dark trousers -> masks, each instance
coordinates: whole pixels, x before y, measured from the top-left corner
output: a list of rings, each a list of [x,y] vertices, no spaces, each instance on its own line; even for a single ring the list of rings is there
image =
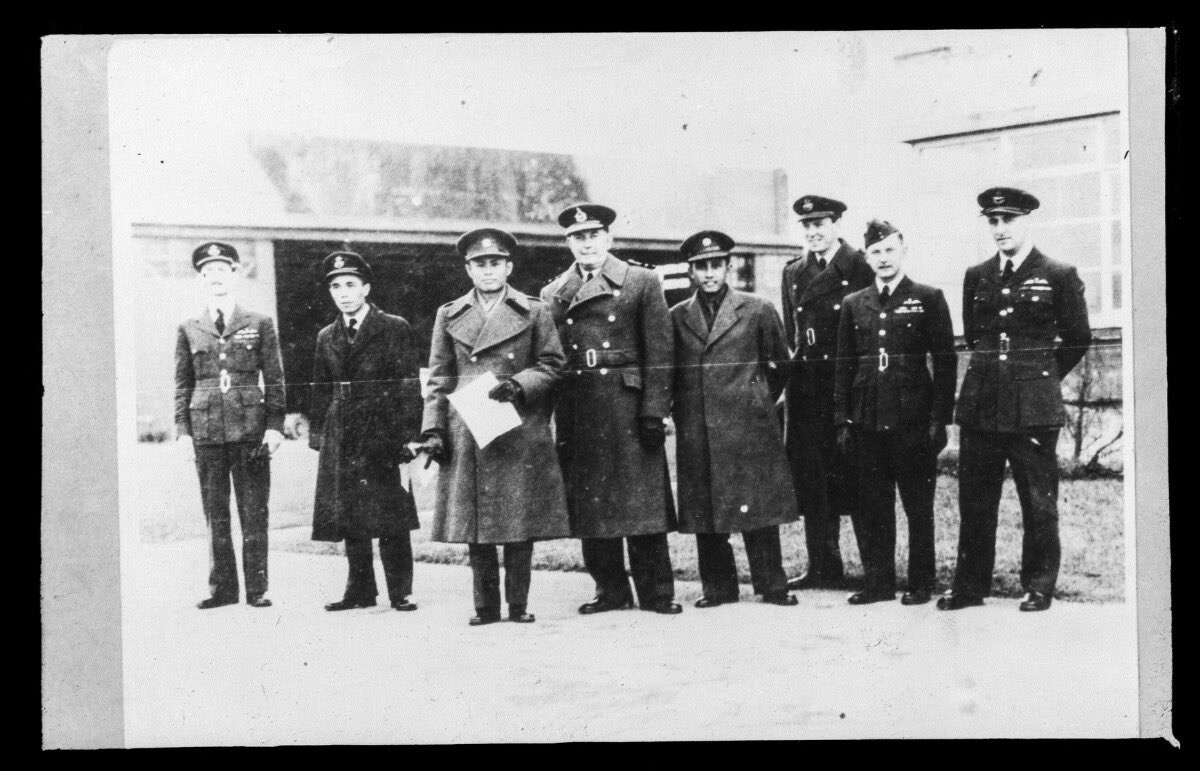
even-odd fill
[[[267,590],[268,503],[270,487],[270,470],[269,455],[251,459],[251,453],[257,453],[260,442],[195,444],[195,460],[199,478],[203,508],[210,535],[210,566],[209,585],[211,596],[236,599],[239,595],[239,583],[231,531],[230,492],[231,478],[242,532],[243,569],[247,598],[264,595]]]
[[[704,597],[727,601],[738,599],[739,589],[735,560],[729,533],[696,533],[698,556],[698,564]],[[746,550],[754,593],[762,595],[783,594],[787,592],[787,581],[782,564],[781,546],[778,526],[769,526],[743,532],[742,537]]]
[[[979,431],[963,427],[961,431],[959,473],[960,536],[957,563],[953,588],[957,592],[986,597],[990,592],[994,567],[998,512],[1006,462],[1011,466],[1023,517],[1022,564],[1020,578],[1023,589],[1053,595],[1060,562],[1057,501],[1058,493],[1058,470],[1056,450],[1058,429],[1033,433],[1007,433]]]
[[[598,598],[617,601],[632,599],[628,575],[625,565],[623,540],[628,544],[630,570],[639,603],[642,607],[648,607],[658,602],[674,600],[673,576],[666,533],[661,533],[617,538],[582,538],[582,551],[585,567],[596,583]]]
[[[473,576],[474,606],[478,611],[497,612],[501,606],[500,588],[500,567],[496,544],[469,544],[469,560]],[[504,565],[504,596],[510,606],[526,607],[531,579],[532,542],[503,543]]]
[[[412,593],[413,573],[413,560],[410,534],[406,530],[398,535],[379,537],[379,550],[383,565],[389,600],[395,602],[408,597]],[[374,599],[378,593],[374,569],[372,538],[354,538],[347,536],[345,540],[345,550],[349,565],[349,573],[344,598],[353,600]]]
[[[896,589],[895,553],[896,537],[895,493],[898,486],[908,524],[909,541],[908,589],[934,589],[936,576],[934,537],[934,498],[936,483],[936,456],[931,452],[927,427],[902,427],[892,432],[860,431],[855,432],[856,455],[860,471],[860,508],[853,525],[864,569],[866,591],[888,592]]]
[[[788,428],[796,435],[790,440],[792,466],[799,510],[805,520],[805,532],[809,575],[834,581],[843,577],[844,569],[839,544],[841,517],[845,515],[854,516],[858,508],[858,487],[857,470],[849,459],[843,457],[837,448],[835,427],[831,418],[828,422],[794,424]]]

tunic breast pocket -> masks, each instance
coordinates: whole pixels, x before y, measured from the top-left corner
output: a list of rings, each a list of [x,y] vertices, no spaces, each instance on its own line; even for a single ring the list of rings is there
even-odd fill
[[[265,431],[265,409],[263,392],[256,386],[238,387],[238,396],[241,407],[241,421],[244,434],[252,436],[260,434]]]
[[[1049,286],[1038,285],[1034,287],[1024,287],[1016,293],[1014,304],[1014,311],[1018,321],[1027,320],[1032,320],[1036,322],[1044,322],[1053,318],[1053,310],[1054,292]]]

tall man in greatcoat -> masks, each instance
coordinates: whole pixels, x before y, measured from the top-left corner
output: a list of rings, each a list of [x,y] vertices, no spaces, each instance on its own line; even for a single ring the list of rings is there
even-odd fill
[[[838,322],[845,296],[868,286],[874,277],[862,254],[839,238],[840,219],[847,207],[840,201],[810,194],[795,201],[793,207],[803,225],[809,252],[801,261],[785,267],[784,298],[788,308],[788,287],[808,281],[791,310],[795,334],[787,401],[787,440],[801,513],[804,517],[808,568],[807,573],[788,582],[791,590],[833,585],[844,578],[844,568],[839,545],[841,516],[855,516],[858,508],[857,473],[851,460],[838,451],[833,404]]]
[[[1041,611],[1050,607],[1059,569],[1057,438],[1065,417],[1060,382],[1081,360],[1092,340],[1083,283],[1074,267],[1051,259],[1034,247],[1029,235],[1029,215],[1040,206],[1036,196],[1016,188],[996,187],[983,191],[977,199],[999,252],[966,272],[963,293],[964,334],[971,356],[958,399],[956,421],[961,428],[959,473],[961,526],[957,563],[952,591],[938,599],[938,607],[948,611],[981,604],[991,590],[998,512],[1006,463],[1011,467],[1022,510],[1024,532],[1020,581],[1026,593],[1018,608],[1023,611]]]
[[[563,482],[550,426],[553,387],[560,378],[565,359],[550,310],[541,302],[507,285],[517,241],[504,230],[485,228],[465,233],[456,244],[475,289],[438,309],[434,326],[430,358],[430,377],[423,418],[423,449],[444,464],[438,479],[432,541],[468,544],[476,614],[469,622],[473,627],[501,620],[498,545],[503,545],[505,572],[504,592],[511,622],[527,623],[536,620],[527,610],[534,541],[570,536]],[[514,404],[522,424],[480,448],[464,421],[446,398],[488,372],[500,381],[488,393],[489,398]]]
[[[698,291],[671,309],[676,354],[673,413],[676,428],[679,517],[679,532],[695,533],[703,595],[695,607],[706,608],[739,601],[739,588],[730,534],[741,531],[749,563],[753,590],[768,603],[787,606],[798,603],[787,591],[778,525],[798,519],[794,489],[774,404],[785,386],[788,352],[779,315],[766,300],[731,288],[727,283],[734,240],[720,231],[700,231],[684,241],[680,247]]]
[[[395,610],[410,611],[417,608],[408,598],[412,591],[413,567],[410,532],[420,527],[412,493],[402,486],[399,465],[414,458],[406,443],[419,433],[421,407],[418,348],[407,321],[367,302],[373,274],[367,261],[357,253],[337,251],[327,256],[320,267],[339,316],[319,332],[315,350],[311,410],[310,447],[320,451],[313,520],[313,540],[344,541],[350,570],[343,598],[324,606],[330,612],[376,605],[377,587],[374,573],[372,539],[378,538],[390,604]]]
[[[900,493],[909,527],[908,586],[901,602],[907,606],[929,602],[936,580],[934,510],[937,456],[947,443],[946,427],[952,417],[957,369],[951,316],[942,290],[912,281],[904,272],[905,245],[902,233],[887,221],[870,221],[864,237],[867,261],[876,274],[872,285],[846,297],[840,317],[835,396],[839,448],[857,460],[860,473],[860,506],[854,528],[865,573],[865,588],[847,598],[852,605],[895,599],[896,488]]]
[[[242,532],[242,555],[247,605],[266,608],[272,604],[266,597],[270,476],[269,458],[282,441],[285,399],[279,342],[271,317],[251,311],[236,302],[231,288],[241,259],[232,245],[209,241],[193,251],[192,262],[207,296],[206,311],[183,322],[178,328],[175,362],[175,422],[178,447],[195,460],[210,537],[209,596],[197,604],[201,610],[238,603],[239,583],[231,534],[230,489],[231,478]]]
[[[671,399],[673,348],[671,322],[661,283],[655,272],[618,259],[609,252],[614,240],[608,228],[617,216],[612,209],[594,203],[568,207],[558,216],[576,263],[541,290],[541,298],[553,315],[567,358],[567,367],[556,405],[556,437],[565,480],[572,535],[581,538],[584,564],[596,583],[597,597],[579,608],[583,615],[630,607],[633,601],[623,552],[628,543],[630,569],[640,608],[669,615],[682,612],[674,597],[674,584],[666,534],[676,525],[664,448],[665,426]]]

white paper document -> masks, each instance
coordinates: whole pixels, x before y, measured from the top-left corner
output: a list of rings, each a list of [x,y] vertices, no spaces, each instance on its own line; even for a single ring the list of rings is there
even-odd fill
[[[448,395],[449,401],[467,426],[480,449],[484,448],[499,436],[521,425],[521,419],[512,403],[491,400],[487,394],[499,381],[492,372],[486,372],[464,387]]]

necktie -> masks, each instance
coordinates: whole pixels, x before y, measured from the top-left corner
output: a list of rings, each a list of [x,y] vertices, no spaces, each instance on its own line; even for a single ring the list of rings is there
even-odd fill
[[[1006,260],[1006,262],[1002,276],[1002,281],[1006,283],[1011,279],[1014,271],[1013,262],[1011,258]]]
[[[591,271],[584,271],[584,282],[586,283],[592,280],[594,273]]]
[[[820,270],[824,270],[827,265],[827,261],[825,257],[822,256],[818,258],[817,262]]]
[[[886,305],[890,297],[890,287],[885,285],[880,294],[880,299],[881,305]]]
[[[220,335],[224,334],[225,327],[225,323],[222,310],[218,309],[215,321],[215,325],[217,330]]]
[[[348,322],[347,330],[349,339],[352,341],[355,339],[357,329],[358,320],[355,318],[351,318]]]

